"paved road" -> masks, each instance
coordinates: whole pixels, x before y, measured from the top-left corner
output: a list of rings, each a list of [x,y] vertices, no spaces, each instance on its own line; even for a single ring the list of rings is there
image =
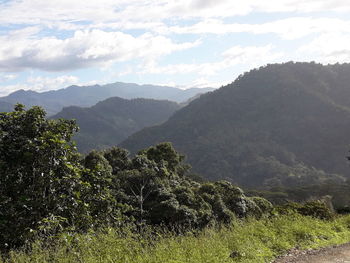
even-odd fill
[[[301,251],[295,250],[288,253],[284,256],[273,262],[276,263],[350,263],[350,243],[339,246],[330,247],[317,250]]]

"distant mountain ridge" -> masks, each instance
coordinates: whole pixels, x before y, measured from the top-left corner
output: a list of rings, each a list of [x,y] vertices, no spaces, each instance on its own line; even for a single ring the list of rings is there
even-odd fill
[[[125,139],[133,133],[138,131],[145,127],[160,124],[168,119],[174,112],[180,108],[179,104],[171,101],[148,99],[133,99],[129,100],[116,97],[112,97],[100,102],[93,106],[85,108],[74,106],[67,107],[57,114],[51,117],[54,119],[60,118],[69,119],[76,119],[78,125],[80,130],[74,139],[77,143],[78,150],[82,152],[87,152],[93,149],[98,149],[115,146]]]
[[[194,171],[211,180],[226,179],[247,187],[268,186],[304,185],[327,180],[341,180],[342,176],[350,179],[349,172],[350,168],[346,159],[350,146],[350,64],[323,65],[312,63],[289,63],[275,64],[252,70],[238,77],[233,83],[207,94],[203,95],[175,113],[168,121],[161,125],[143,129],[126,140],[120,145],[134,152],[159,142],[170,141],[178,151],[185,153]]]
[[[8,112],[12,110],[13,110],[14,105],[10,103],[4,101],[0,101],[0,112]]]
[[[43,107],[47,112],[49,116],[57,113],[65,107],[70,106],[90,107],[98,102],[108,98],[117,96],[125,99],[144,98],[175,101],[180,103],[189,99],[199,93],[203,93],[214,90],[211,88],[192,88],[184,90],[177,88],[165,86],[149,85],[140,85],[132,83],[127,83],[118,82],[110,84],[87,86],[72,86],[62,89],[43,92],[28,91],[20,90],[12,93],[4,97],[0,97],[0,102],[6,102],[12,104],[21,103],[29,107],[37,105]]]

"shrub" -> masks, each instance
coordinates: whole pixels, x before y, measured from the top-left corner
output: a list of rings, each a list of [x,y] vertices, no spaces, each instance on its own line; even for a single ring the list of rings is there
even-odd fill
[[[334,213],[328,208],[326,204],[320,201],[310,201],[303,204],[296,203],[294,202],[290,202],[282,206],[279,206],[277,209],[280,214],[283,214],[298,213],[305,216],[309,216],[325,220],[329,220],[333,218],[334,218]]]

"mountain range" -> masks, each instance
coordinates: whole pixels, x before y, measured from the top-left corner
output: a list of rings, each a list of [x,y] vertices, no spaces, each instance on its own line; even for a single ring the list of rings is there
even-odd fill
[[[129,149],[132,153],[160,142],[171,141],[177,150],[185,154],[195,173],[202,175],[205,179],[214,180],[225,179],[245,187],[297,186],[332,181],[342,182],[350,177],[347,159],[350,139],[347,134],[350,129],[350,64],[323,65],[314,63],[297,63],[290,62],[282,64],[272,64],[252,70],[241,75],[232,83],[217,90],[199,96],[198,94],[212,89],[194,89],[184,90],[160,86],[119,83],[81,87],[73,86],[60,90],[40,93],[32,91],[18,91],[0,99],[0,111],[10,111],[15,103],[20,102],[29,107],[33,105],[43,106],[53,118],[76,119],[81,131],[74,137],[81,152],[86,152],[92,149],[100,149],[116,145]],[[141,99],[136,97],[150,97],[155,99]],[[176,101],[160,100],[165,98]]]
[[[93,106],[84,108],[76,106],[65,107],[61,112],[51,117],[54,119],[62,118],[67,119],[75,119],[80,129],[74,139],[77,143],[78,150],[81,152],[87,152],[93,149],[100,149],[115,146],[125,139],[133,133],[138,131],[145,127],[159,124],[167,120],[174,112],[180,108],[179,104],[175,102],[163,100],[145,99],[133,99],[129,100],[116,97],[112,97],[100,102]]]
[[[167,141],[172,142],[175,148],[186,155],[195,172],[211,180],[226,179],[246,187],[287,186],[311,184],[322,181],[341,181],[349,177],[349,168],[347,158],[350,140],[350,64],[323,65],[314,63],[297,63],[289,62],[282,64],[274,64],[252,70],[240,76],[232,83],[219,89],[201,96],[179,110],[164,123],[153,127],[146,128],[134,134],[120,144],[134,153],[156,143]]]
[[[140,85],[132,83],[127,83],[117,82],[111,84],[87,86],[71,86],[63,89],[41,92],[20,90],[12,93],[4,97],[0,97],[0,110],[3,108],[7,111],[5,107],[2,103],[13,105],[17,103],[22,103],[28,107],[35,106],[42,106],[47,112],[49,116],[57,113],[65,107],[72,106],[88,107],[92,106],[98,102],[114,96],[127,99],[140,98],[147,98],[161,100],[168,100],[178,102],[184,102],[200,93],[204,93],[213,90],[212,88],[191,88],[185,90],[173,87],[152,85]]]

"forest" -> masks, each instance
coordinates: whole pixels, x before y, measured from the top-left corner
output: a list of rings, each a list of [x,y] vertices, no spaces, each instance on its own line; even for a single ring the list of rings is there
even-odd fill
[[[350,106],[349,102],[350,64],[323,65],[315,63],[288,62],[281,64],[270,64],[247,72],[241,75],[233,82],[214,91],[202,95],[187,106],[180,109],[165,122],[160,125],[145,128],[133,134],[119,145],[134,153],[140,149],[165,141],[171,141],[177,150],[185,154],[194,171],[209,180],[227,180],[243,187],[266,190],[272,187],[302,187],[308,185],[335,183],[343,184],[349,176],[349,170],[347,158],[349,149],[348,131],[350,127]]]
[[[318,201],[310,201],[303,204],[287,203],[281,206],[275,206],[263,197],[245,195],[242,189],[227,181],[205,181],[191,172],[182,155],[176,151],[170,143],[161,143],[142,150],[131,157],[125,149],[114,147],[99,151],[94,150],[84,155],[80,154],[71,138],[78,129],[75,121],[62,119],[47,119],[45,111],[39,107],[26,108],[18,103],[13,112],[0,113],[0,244],[4,262],[28,262],[37,256],[49,261],[64,262],[57,253],[67,245],[64,258],[70,258],[75,249],[80,249],[84,238],[103,238],[107,242],[122,242],[116,247],[135,246],[140,249],[144,241],[144,250],[151,244],[158,245],[166,240],[175,246],[182,236],[197,238],[204,238],[203,244],[209,241],[208,231],[215,231],[210,235],[227,235],[219,229],[226,228],[227,234],[237,230],[235,226],[242,224],[239,231],[248,231],[249,226],[262,231],[261,225],[264,221],[283,225],[300,223],[309,220],[309,227],[317,223],[318,228],[311,235],[311,244],[309,234],[299,237],[297,228],[290,228],[292,235],[285,245],[279,244],[279,248],[269,247],[264,257],[270,258],[299,242],[304,242],[308,246],[343,242],[350,234],[346,227],[350,219],[338,217],[326,202]],[[339,234],[336,238],[320,239],[331,225],[337,225]],[[226,256],[233,260],[250,260],[243,252],[233,250]],[[118,262],[143,262],[136,260],[140,252],[128,250],[123,255],[131,260]],[[272,231],[277,231],[272,224],[263,235],[270,235]],[[88,246],[91,250],[99,241],[96,240]],[[237,239],[243,233],[235,233]],[[217,242],[220,238],[216,236],[213,241]],[[264,242],[260,235],[259,242]],[[45,250],[52,251],[45,255]],[[71,240],[67,244],[67,236]],[[91,254],[89,260],[95,257]]]
[[[241,189],[225,181],[209,183],[200,183],[192,179],[188,173],[189,167],[184,161],[183,156],[176,152],[170,143],[162,143],[143,150],[131,158],[126,150],[116,147],[100,151],[92,151],[84,156],[80,155],[70,140],[77,127],[73,121],[65,120],[46,120],[44,111],[39,106],[25,110],[23,105],[17,105],[14,112],[0,114],[0,171],[1,221],[0,228],[2,249],[22,246],[30,236],[41,231],[55,231],[60,229],[73,228],[77,231],[84,231],[98,226],[134,223],[140,227],[144,224],[157,225],[176,225],[184,227],[202,228],[214,222],[230,222],[235,216],[244,217],[251,215],[259,217],[272,211],[271,203],[260,197],[246,197]]]
[[[174,102],[145,99],[126,100],[116,97],[102,101],[89,108],[67,107],[55,116],[49,116],[41,106],[26,107],[18,102],[12,110],[0,113],[0,262],[160,262],[266,262],[296,247],[307,249],[345,243],[350,241],[350,186],[347,168],[348,159],[347,132],[350,107],[340,94],[346,93],[343,87],[348,77],[348,65],[324,66],[312,63],[287,63],[279,65],[271,65],[245,73],[233,83],[216,91],[199,96],[182,106]],[[321,80],[311,86],[310,79]],[[113,146],[128,137],[120,146]]]

